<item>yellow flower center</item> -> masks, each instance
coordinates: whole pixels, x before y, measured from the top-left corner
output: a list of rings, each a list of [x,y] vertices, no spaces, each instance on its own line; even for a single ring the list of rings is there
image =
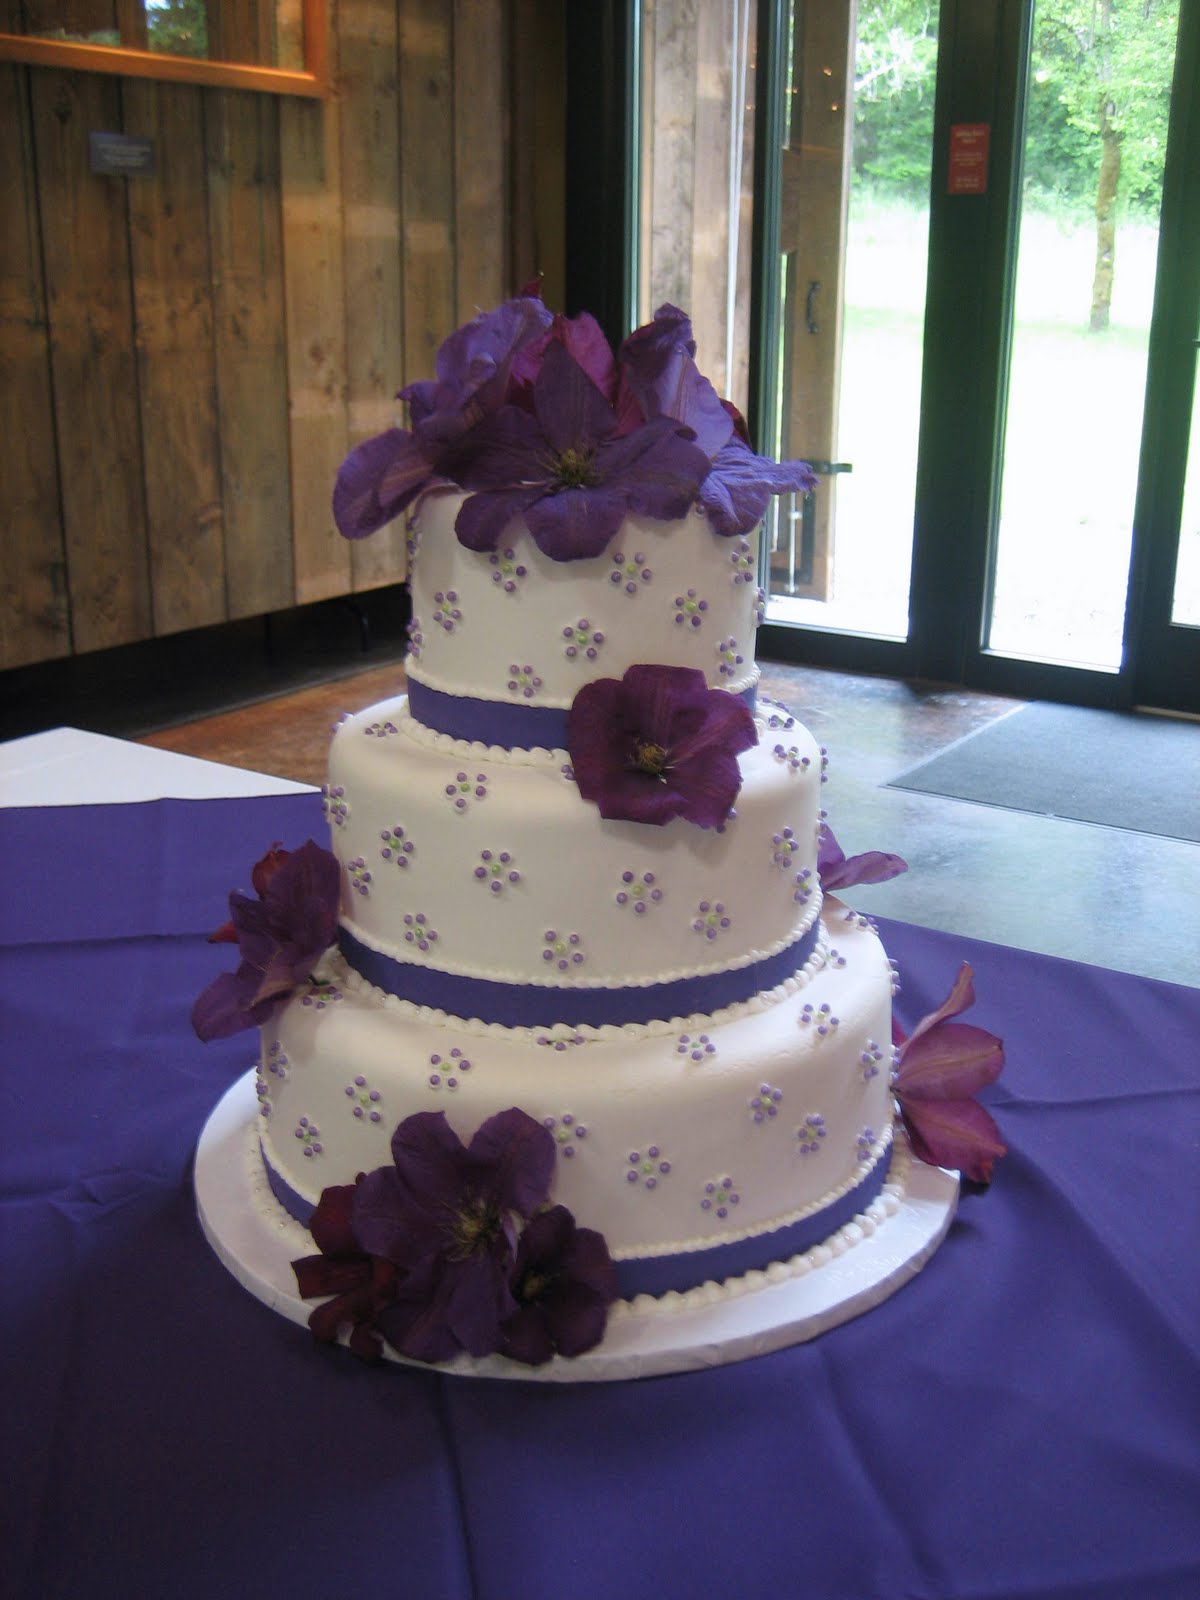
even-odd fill
[[[569,447],[556,457],[554,463],[554,473],[563,487],[592,487],[600,482],[600,475],[596,468],[592,452],[588,450]]]
[[[639,740],[635,744],[633,752],[633,763],[634,769],[660,780],[664,780],[668,767],[668,753],[665,748],[652,742]]]

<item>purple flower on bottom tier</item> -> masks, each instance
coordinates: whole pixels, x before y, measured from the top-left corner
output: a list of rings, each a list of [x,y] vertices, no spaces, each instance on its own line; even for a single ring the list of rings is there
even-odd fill
[[[754,720],[743,700],[722,690],[709,689],[702,672],[696,669],[647,664],[630,667],[621,679],[598,679],[580,689],[568,714],[567,744],[580,794],[597,805],[602,817],[662,825],[679,816],[704,827],[717,827],[727,819],[742,783],[737,756],[757,743]]]
[[[555,1160],[554,1140],[547,1129],[519,1109],[513,1108],[487,1119],[465,1148],[441,1112],[416,1113],[400,1124],[392,1138],[393,1167],[374,1170],[358,1183],[352,1211],[353,1234],[362,1250],[393,1263],[398,1270],[395,1301],[378,1315],[378,1329],[401,1354],[425,1361],[448,1360],[463,1350],[477,1357],[498,1349],[502,1325],[520,1309],[511,1286],[519,1219],[528,1221],[547,1199]]]
[[[893,1041],[898,1047],[892,1086],[914,1154],[925,1163],[959,1169],[966,1178],[982,1183],[990,1182],[994,1160],[1007,1152],[994,1119],[973,1097],[979,1090],[997,1079],[1005,1061],[1001,1039],[976,1026],[949,1021],[974,1003],[973,974],[970,965],[964,962],[949,996],[937,1010],[924,1017],[907,1037],[893,1020]]]
[[[500,1352],[528,1365],[541,1365],[557,1353],[567,1357],[579,1356],[599,1343],[605,1330],[608,1307],[618,1296],[616,1272],[603,1236],[594,1230],[577,1227],[570,1210],[557,1205],[531,1218],[518,1242],[511,1288],[519,1310],[503,1324]]]
[[[359,1176],[355,1184],[325,1188],[308,1227],[320,1253],[292,1262],[301,1298],[333,1297],[312,1311],[308,1325],[319,1342],[333,1342],[348,1328],[350,1349],[365,1360],[379,1360],[385,1338],[401,1355],[434,1363],[467,1352],[477,1357],[497,1352],[529,1365],[540,1365],[556,1353],[572,1358],[592,1348],[603,1336],[609,1304],[618,1296],[615,1270],[602,1235],[577,1225],[568,1209],[546,1205],[555,1159],[553,1134],[516,1107],[487,1119],[465,1148],[441,1113],[417,1113],[398,1125],[391,1142],[394,1165]]]
[[[203,1041],[222,1038],[263,1023],[280,1003],[307,979],[336,936],[340,868],[334,855],[310,840],[294,853],[275,847],[256,864],[251,877],[259,899],[255,900],[235,890],[229,897],[231,920],[212,936],[213,942],[237,942],[241,960],[236,972],[220,974],[199,996],[192,1010],[193,1028]]]

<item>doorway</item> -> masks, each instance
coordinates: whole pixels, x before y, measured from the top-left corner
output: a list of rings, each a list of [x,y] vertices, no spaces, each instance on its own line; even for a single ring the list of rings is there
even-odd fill
[[[1197,5],[1100,0],[1083,28],[1063,0],[990,4],[796,3],[776,8],[781,33],[757,64],[772,63],[781,87],[776,161],[759,167],[777,188],[777,311],[762,358],[771,370],[759,435],[779,452],[811,458],[824,478],[814,498],[779,504],[769,537],[767,650],[788,659],[938,678],[1031,697],[1200,711],[1200,609],[1195,430],[1200,144],[1190,86],[1200,78]]]

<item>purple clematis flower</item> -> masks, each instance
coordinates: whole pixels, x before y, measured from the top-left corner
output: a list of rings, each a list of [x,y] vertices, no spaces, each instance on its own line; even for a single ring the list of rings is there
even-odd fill
[[[617,413],[564,343],[550,340],[532,388],[532,413],[512,404],[482,419],[441,462],[441,471],[472,493],[459,511],[455,529],[461,544],[475,551],[495,551],[513,519],[523,516],[536,543],[554,561],[591,558],[603,552],[629,513],[670,521],[686,515],[709,468],[708,459],[672,419],[660,417],[623,436],[617,434]]]
[[[630,334],[621,347],[623,395],[618,407],[624,425],[639,412],[646,417],[670,416],[690,427],[711,465],[697,496],[715,532],[726,537],[749,533],[760,523],[772,495],[786,491],[807,492],[816,487],[817,477],[804,461],[777,463],[751,450],[742,419],[734,408],[721,400],[710,382],[700,374],[695,362],[695,343],[687,314],[668,304],[658,309],[652,322]]]
[[[309,840],[298,851],[288,852],[275,847],[257,864],[251,877],[259,897],[255,901],[235,890],[230,896],[231,921],[213,935],[215,941],[238,943],[241,960],[237,972],[220,974],[199,996],[191,1013],[194,1030],[203,1041],[222,1038],[263,1023],[282,1001],[304,982],[336,936],[340,873],[335,856]]]
[[[643,664],[630,667],[621,679],[596,679],[578,692],[568,715],[567,744],[580,793],[598,806],[602,817],[662,825],[679,816],[704,827],[718,827],[725,821],[740,789],[741,777],[737,756],[757,743],[756,723],[740,697],[708,687],[703,673],[696,669]]]
[[[499,1348],[502,1325],[520,1309],[511,1287],[519,1220],[528,1220],[547,1200],[555,1158],[554,1140],[546,1128],[515,1107],[487,1119],[465,1148],[441,1112],[417,1113],[398,1125],[392,1140],[393,1167],[377,1169],[359,1180],[352,1208],[352,1231],[362,1251],[392,1263],[397,1271],[395,1299],[375,1318],[379,1330],[401,1354],[424,1361],[447,1360],[463,1351],[479,1357]]]
[[[914,1154],[925,1163],[958,1169],[968,1180],[990,1182],[994,1160],[1007,1153],[996,1123],[987,1110],[976,1102],[973,1095],[996,1079],[1005,1063],[1001,1039],[981,1028],[949,1021],[974,1003],[973,971],[965,962],[945,1003],[921,1020],[907,1038],[893,1020],[893,1041],[899,1048],[892,1086]]]
[[[339,529],[346,538],[361,538],[377,530],[407,508],[438,475],[442,454],[482,418],[507,402],[514,365],[522,350],[549,328],[552,315],[535,295],[523,294],[478,317],[452,334],[438,350],[436,379],[417,382],[400,391],[400,397],[409,403],[412,432],[394,427],[352,449],[339,470],[333,498],[334,518]]]
[[[870,851],[846,858],[832,831],[826,824],[821,829],[818,851],[818,873],[822,890],[829,893],[861,883],[878,883],[887,881],[908,870],[906,861],[897,855],[878,851]]]
[[[518,1310],[504,1323],[501,1353],[529,1365],[541,1365],[557,1353],[567,1357],[579,1356],[599,1343],[606,1327],[608,1306],[618,1297],[616,1272],[603,1236],[593,1230],[577,1227],[571,1212],[559,1205],[533,1216],[518,1241],[512,1284]]]

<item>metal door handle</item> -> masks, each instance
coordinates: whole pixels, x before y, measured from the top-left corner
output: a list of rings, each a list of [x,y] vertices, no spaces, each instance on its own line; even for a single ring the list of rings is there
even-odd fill
[[[815,303],[817,293],[821,286],[819,280],[811,280],[807,291],[805,317],[807,331],[811,336],[819,333],[819,327],[816,318]]]

